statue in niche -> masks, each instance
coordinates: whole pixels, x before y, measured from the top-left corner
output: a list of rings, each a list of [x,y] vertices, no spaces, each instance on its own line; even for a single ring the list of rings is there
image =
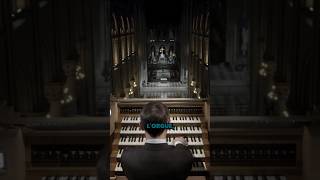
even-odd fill
[[[240,55],[243,56],[247,56],[248,51],[249,37],[249,31],[247,23],[247,19],[246,21],[245,17],[242,17],[240,21],[240,26],[239,24],[240,28]]]
[[[164,46],[161,46],[159,50],[159,63],[162,64],[166,64],[167,63],[166,60],[167,62],[166,57],[166,50]]]
[[[157,62],[156,56],[155,53],[155,48],[153,45],[151,48],[151,51],[149,55],[149,63],[154,64],[158,63]]]
[[[176,56],[176,54],[175,54],[173,46],[170,46],[169,51],[169,64],[175,64]]]

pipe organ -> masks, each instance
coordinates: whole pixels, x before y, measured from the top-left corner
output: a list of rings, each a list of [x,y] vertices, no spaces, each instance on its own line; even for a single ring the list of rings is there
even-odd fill
[[[113,177],[124,176],[120,161],[121,155],[125,146],[139,146],[144,145],[145,142],[144,131],[139,128],[140,119],[139,114],[145,104],[151,101],[160,101],[167,105],[170,113],[170,122],[174,124],[174,129],[167,130],[167,143],[170,145],[176,136],[182,136],[187,140],[190,151],[193,155],[194,159],[191,172],[190,177],[194,178],[205,177],[209,177],[210,157],[208,134],[208,117],[205,115],[207,111],[207,103],[205,100],[177,99],[171,98],[173,99],[150,99],[146,100],[142,99],[115,100],[112,104],[112,113],[111,122],[115,127],[113,135],[110,172]]]

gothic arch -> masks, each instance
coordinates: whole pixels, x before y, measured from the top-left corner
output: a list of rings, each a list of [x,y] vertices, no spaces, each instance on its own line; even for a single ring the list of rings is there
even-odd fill
[[[209,30],[210,32],[209,27],[209,22],[210,12],[207,12],[205,23],[205,28],[203,29],[205,29],[204,33],[206,34],[204,35],[209,35]]]
[[[117,35],[119,31],[118,26],[117,20],[115,15],[113,12],[112,17],[113,21],[112,22],[112,35]]]

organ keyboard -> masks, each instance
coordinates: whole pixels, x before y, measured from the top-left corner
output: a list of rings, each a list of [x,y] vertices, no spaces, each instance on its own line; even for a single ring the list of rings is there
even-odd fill
[[[173,123],[177,123],[175,124],[182,123],[190,123],[188,124],[197,123],[201,123],[200,119],[199,117],[191,116],[171,116],[170,118],[170,122]],[[123,116],[121,123],[124,124],[128,123],[129,124],[134,123],[138,123],[136,124],[140,123],[140,117],[138,116],[125,116],[124,118]]]
[[[210,156],[208,136],[208,117],[204,115],[210,113],[205,113],[207,110],[207,105],[205,100],[183,99],[148,99],[147,101],[142,99],[129,99],[127,100],[112,100],[111,106],[112,110],[112,114],[111,118],[114,128],[110,171],[111,177],[124,176],[120,160],[123,150],[127,146],[141,146],[145,144],[146,139],[144,136],[144,131],[139,127],[140,119],[139,114],[145,104],[151,101],[160,101],[167,105],[170,113],[170,122],[174,124],[174,129],[167,130],[167,141],[170,146],[177,135],[178,136],[182,136],[187,140],[190,151],[193,155],[195,160],[194,161],[190,175],[195,176],[208,176]]]
[[[201,127],[195,126],[175,126],[174,129],[171,129],[167,130],[167,134],[202,134],[202,132]],[[140,130],[142,129],[138,126],[122,126],[121,129],[120,134],[144,134],[144,130]]]
[[[142,135],[140,136],[126,136],[120,137],[119,144],[120,145],[128,146],[133,145],[144,145],[146,138]],[[202,137],[185,137],[186,141],[187,141],[189,146],[199,146],[204,145]],[[176,137],[167,137],[167,142],[169,145],[172,144],[172,143],[175,138]]]
[[[207,171],[206,163],[202,161],[196,161],[198,162],[194,162],[192,165],[192,167],[191,171],[196,172],[200,172]],[[117,162],[115,169],[116,172],[122,173],[123,170],[120,162]]]

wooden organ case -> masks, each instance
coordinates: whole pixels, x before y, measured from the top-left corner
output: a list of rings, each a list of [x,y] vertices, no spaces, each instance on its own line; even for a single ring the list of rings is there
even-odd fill
[[[303,128],[302,126],[287,119],[283,118],[259,116],[247,116],[241,117],[237,116],[231,117],[224,117],[215,117],[210,133],[211,141],[211,179],[216,180],[302,180],[303,144]]]
[[[26,180],[97,180],[97,169],[96,167],[100,151],[105,147],[107,134],[106,123],[106,119],[104,118],[74,117],[64,118],[59,118],[46,119],[40,118],[34,118],[26,119],[26,126],[23,130],[25,147],[26,163]]]
[[[188,179],[204,179],[209,176],[210,158],[210,154],[208,136],[208,127],[209,117],[205,115],[208,114],[208,105],[206,100],[202,99],[173,99],[138,99],[118,100],[114,100],[111,105],[111,113],[112,111],[111,119],[110,132],[114,132],[112,136],[113,140],[111,140],[112,144],[110,172],[110,177],[117,179],[125,178],[121,167],[120,158],[124,147],[129,146],[136,146],[143,145],[145,141],[144,135],[144,131],[140,130],[138,126],[140,121],[139,114],[145,104],[151,101],[160,101],[167,105],[170,113],[170,122],[174,124],[175,129],[171,130],[168,130],[167,139],[169,145],[176,136],[183,136],[188,142],[188,146],[194,157],[194,161],[191,172]]]

